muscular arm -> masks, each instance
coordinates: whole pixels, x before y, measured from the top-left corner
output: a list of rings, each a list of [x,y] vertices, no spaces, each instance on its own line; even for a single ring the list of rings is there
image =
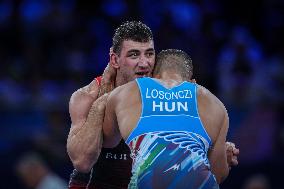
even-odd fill
[[[105,117],[104,116],[103,131],[103,146],[107,148],[111,148],[116,146],[119,142],[121,139],[121,137],[118,125],[117,118],[116,114],[115,109],[117,105],[116,98],[118,95],[119,88],[117,88],[110,94],[106,104]]]
[[[228,117],[227,113],[224,113],[223,123],[216,141],[212,148],[209,152],[209,159],[211,167],[211,169],[217,180],[217,181],[219,184],[228,176],[229,172],[229,167],[227,161],[226,147],[225,142],[226,144],[226,138],[228,130]]]
[[[114,87],[116,71],[109,63],[104,71],[100,87],[95,80],[88,85],[76,91],[71,97],[69,105],[69,110],[72,123],[68,137],[67,142],[67,151],[71,160],[73,164],[76,169],[82,172],[88,172],[96,161],[101,148],[102,132],[102,127],[103,113],[101,109],[105,107],[105,100],[95,100],[100,96],[106,93],[111,91]]]
[[[238,158],[240,151],[233,142],[226,141],[228,142],[225,143],[226,150],[227,162],[230,170],[231,168],[232,167],[237,166],[238,164]],[[197,80],[193,79],[189,82],[196,83],[196,81]]]
[[[73,93],[70,100],[69,106],[69,110],[72,123],[71,126],[67,141],[67,151],[70,158],[73,164],[76,169],[82,172],[87,172],[89,171],[85,164],[89,164],[89,156],[91,155],[89,151],[95,147],[100,143],[101,136],[96,136],[101,133],[100,127],[94,127],[94,120],[96,123],[96,114],[99,115],[95,111],[95,103],[94,103],[97,98],[98,94],[98,86],[95,80],[92,83],[85,87],[80,89]],[[98,138],[98,142],[93,142],[94,138]]]

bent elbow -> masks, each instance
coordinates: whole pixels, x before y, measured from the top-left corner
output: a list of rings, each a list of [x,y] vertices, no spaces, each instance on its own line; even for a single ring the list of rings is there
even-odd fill
[[[72,153],[69,153],[69,156],[75,169],[79,171],[80,172],[85,173],[89,173],[91,170],[94,164],[96,163],[100,153],[98,152],[89,154],[84,153],[80,155],[81,154],[76,154],[72,156],[70,154]]]
[[[93,165],[90,163],[77,160],[78,161],[74,161],[73,164],[74,168],[80,172],[85,173],[89,173],[91,170]]]
[[[67,152],[72,163],[75,169],[76,169],[80,172],[84,173],[88,173],[92,168],[95,163],[96,163],[101,151],[101,141],[99,144],[90,146],[89,145],[85,146],[73,140],[68,139],[67,142],[66,149],[67,147]]]
[[[67,152],[70,159],[72,163],[74,168],[80,172],[84,173],[88,173],[91,169],[92,168],[92,164],[87,159],[87,158],[82,155],[79,155],[82,153],[77,153],[79,152],[75,150],[72,145],[68,145],[68,142],[67,144]]]
[[[76,152],[76,148],[70,140],[68,138],[66,147],[67,153],[68,155],[73,164],[77,161],[78,161],[79,156],[77,155],[80,153]]]

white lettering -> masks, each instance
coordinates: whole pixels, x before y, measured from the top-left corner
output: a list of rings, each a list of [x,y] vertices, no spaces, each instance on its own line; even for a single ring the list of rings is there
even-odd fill
[[[146,98],[151,98],[151,96],[147,93],[149,93],[149,89],[147,87],[146,92]]]
[[[188,107],[187,102],[184,102],[184,104],[181,102],[177,102],[178,111],[182,111],[181,110],[182,107],[184,111],[188,111]]]
[[[162,111],[171,112],[176,111],[176,110],[180,112],[181,111],[189,111],[188,108],[188,102],[159,102],[153,101],[152,105],[152,110],[153,112],[158,111]]]
[[[107,153],[106,155],[106,159],[112,159],[112,153]]]
[[[172,106],[170,110],[169,108],[169,104],[168,106],[169,102],[165,102],[165,110],[169,112],[171,112],[175,111],[175,102],[172,102]]]
[[[171,94],[168,92],[166,92],[165,95],[166,100],[171,100]],[[167,95],[168,95],[168,96],[167,97]]]
[[[154,98],[152,99],[157,99],[157,98],[161,100],[165,99],[169,101],[175,99],[179,99],[192,98],[192,94],[191,90],[182,90],[174,92],[175,91],[166,92],[162,90],[152,89],[147,88],[146,91],[145,98],[147,99]]]
[[[160,102],[160,104],[156,105],[156,103],[154,100],[153,103],[152,111],[156,111],[156,108],[160,108],[159,112],[160,111],[163,111],[163,102]]]
[[[172,94],[172,98],[176,97],[174,98],[177,99],[178,99],[178,92],[174,93],[173,91]]]
[[[184,98],[183,91],[179,91],[178,94],[179,98]],[[181,92],[182,94],[183,95],[180,94]]]
[[[127,154],[120,154],[112,153],[108,152],[108,154],[107,152],[105,158],[107,159],[122,160],[127,160]]]
[[[159,99],[164,99],[164,91],[159,91]]]
[[[185,98],[192,98],[192,95],[190,90],[184,90],[186,93]]]
[[[152,99],[153,98],[157,98],[158,96],[158,91],[155,89],[154,88],[151,92]],[[155,91],[155,96],[154,94]]]

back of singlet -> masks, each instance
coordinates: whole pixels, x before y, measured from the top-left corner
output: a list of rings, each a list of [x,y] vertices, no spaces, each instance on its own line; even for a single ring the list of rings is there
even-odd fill
[[[197,102],[197,85],[187,82],[181,84],[170,89],[165,88],[158,80],[147,78],[138,78],[136,81],[140,91],[142,104],[141,116],[136,127],[129,136],[126,142],[130,148],[133,160],[132,169],[132,175],[129,188],[144,188],[150,189],[154,188],[173,189],[206,189],[219,188],[215,178],[211,172],[207,155],[208,150],[211,145],[211,140],[202,124],[198,113]]]

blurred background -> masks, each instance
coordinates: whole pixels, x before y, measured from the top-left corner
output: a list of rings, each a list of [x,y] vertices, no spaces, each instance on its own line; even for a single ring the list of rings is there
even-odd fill
[[[25,172],[36,175],[36,170],[49,170],[59,177],[58,182],[67,183],[72,169],[71,163],[67,155],[65,146],[70,124],[68,109],[69,98],[75,90],[91,82],[93,78],[100,75],[108,62],[108,54],[115,28],[127,20],[140,20],[148,25],[153,31],[156,51],[169,48],[176,48],[184,50],[192,56],[194,67],[194,77],[198,83],[212,91],[226,106],[230,119],[230,126],[228,140],[234,142],[241,152],[239,156],[239,165],[231,170],[230,177],[221,185],[221,189],[284,189],[282,173],[284,168],[284,61],[284,0],[261,0],[255,1],[233,0],[229,1],[191,0],[110,0],[89,2],[76,0],[0,0],[0,151],[0,188],[29,188],[22,178]],[[42,165],[43,169],[34,169],[33,162]]]

